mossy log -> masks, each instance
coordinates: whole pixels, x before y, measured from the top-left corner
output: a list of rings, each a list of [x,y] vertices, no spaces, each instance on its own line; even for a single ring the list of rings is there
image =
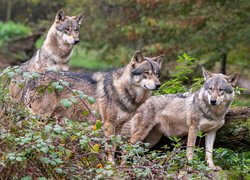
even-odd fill
[[[225,121],[225,125],[220,129],[218,131],[215,143],[215,146],[224,147],[229,148],[235,150],[243,150],[250,151],[250,107],[234,107],[236,108],[231,108],[229,112],[226,114]]]
[[[226,114],[224,126],[222,128],[218,130],[215,143],[215,147],[222,147],[227,148],[238,151],[250,151],[250,107],[235,107],[230,109],[230,111]],[[123,126],[122,130],[122,134],[128,137],[130,137],[130,123],[132,122],[128,122]],[[165,145],[163,144],[169,142],[165,140],[161,140],[158,145],[159,146]]]

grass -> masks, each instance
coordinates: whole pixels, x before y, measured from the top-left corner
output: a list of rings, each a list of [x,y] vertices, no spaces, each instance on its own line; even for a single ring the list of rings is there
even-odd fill
[[[105,63],[107,62],[101,60],[99,55],[98,51],[92,50],[87,50],[80,47],[75,47],[73,51],[72,57],[71,58],[70,65],[71,67],[84,68],[88,69],[93,70],[107,69],[111,67],[112,66],[108,63]]]
[[[236,106],[246,106],[250,107],[250,95],[242,95],[244,94],[240,95],[235,99],[234,104]]]

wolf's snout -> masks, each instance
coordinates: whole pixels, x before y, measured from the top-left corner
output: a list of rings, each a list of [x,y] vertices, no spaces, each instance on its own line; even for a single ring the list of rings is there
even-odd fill
[[[77,44],[81,41],[78,39],[76,40],[74,40],[74,44]]]
[[[161,87],[161,84],[157,84],[155,89],[157,90],[158,89]]]
[[[216,105],[216,100],[210,100],[210,104],[212,105]]]

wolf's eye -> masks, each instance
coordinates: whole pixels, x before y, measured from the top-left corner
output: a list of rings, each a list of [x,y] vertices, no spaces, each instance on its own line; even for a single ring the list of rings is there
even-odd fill
[[[225,90],[223,89],[219,89],[220,92],[223,92]]]
[[[209,90],[212,91],[214,89],[210,87]]]
[[[219,89],[220,96],[221,95],[225,94],[224,93],[224,89]]]
[[[147,71],[143,72],[148,75],[149,75],[149,72]]]
[[[77,28],[76,27],[75,32],[79,32],[79,29]]]

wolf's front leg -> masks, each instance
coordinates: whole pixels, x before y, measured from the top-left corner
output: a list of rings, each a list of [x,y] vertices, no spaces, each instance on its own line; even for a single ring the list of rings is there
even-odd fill
[[[218,166],[214,166],[213,159],[213,147],[216,135],[216,130],[214,131],[208,132],[205,138],[206,154],[206,159],[208,166],[214,170],[220,170],[222,169]]]
[[[196,140],[197,136],[197,127],[195,125],[191,125],[189,128],[188,135],[187,150],[187,157],[188,161],[193,159],[193,156],[194,152],[193,148],[195,145]]]
[[[105,122],[104,125],[105,130],[104,132],[105,136],[109,138],[111,135],[115,135],[115,127],[112,122]],[[115,156],[114,158],[116,148],[117,147],[113,146],[110,148],[109,149],[109,144],[110,143],[106,142],[105,147],[106,151],[108,151],[108,160],[110,163],[115,164],[115,158],[114,160]]]

